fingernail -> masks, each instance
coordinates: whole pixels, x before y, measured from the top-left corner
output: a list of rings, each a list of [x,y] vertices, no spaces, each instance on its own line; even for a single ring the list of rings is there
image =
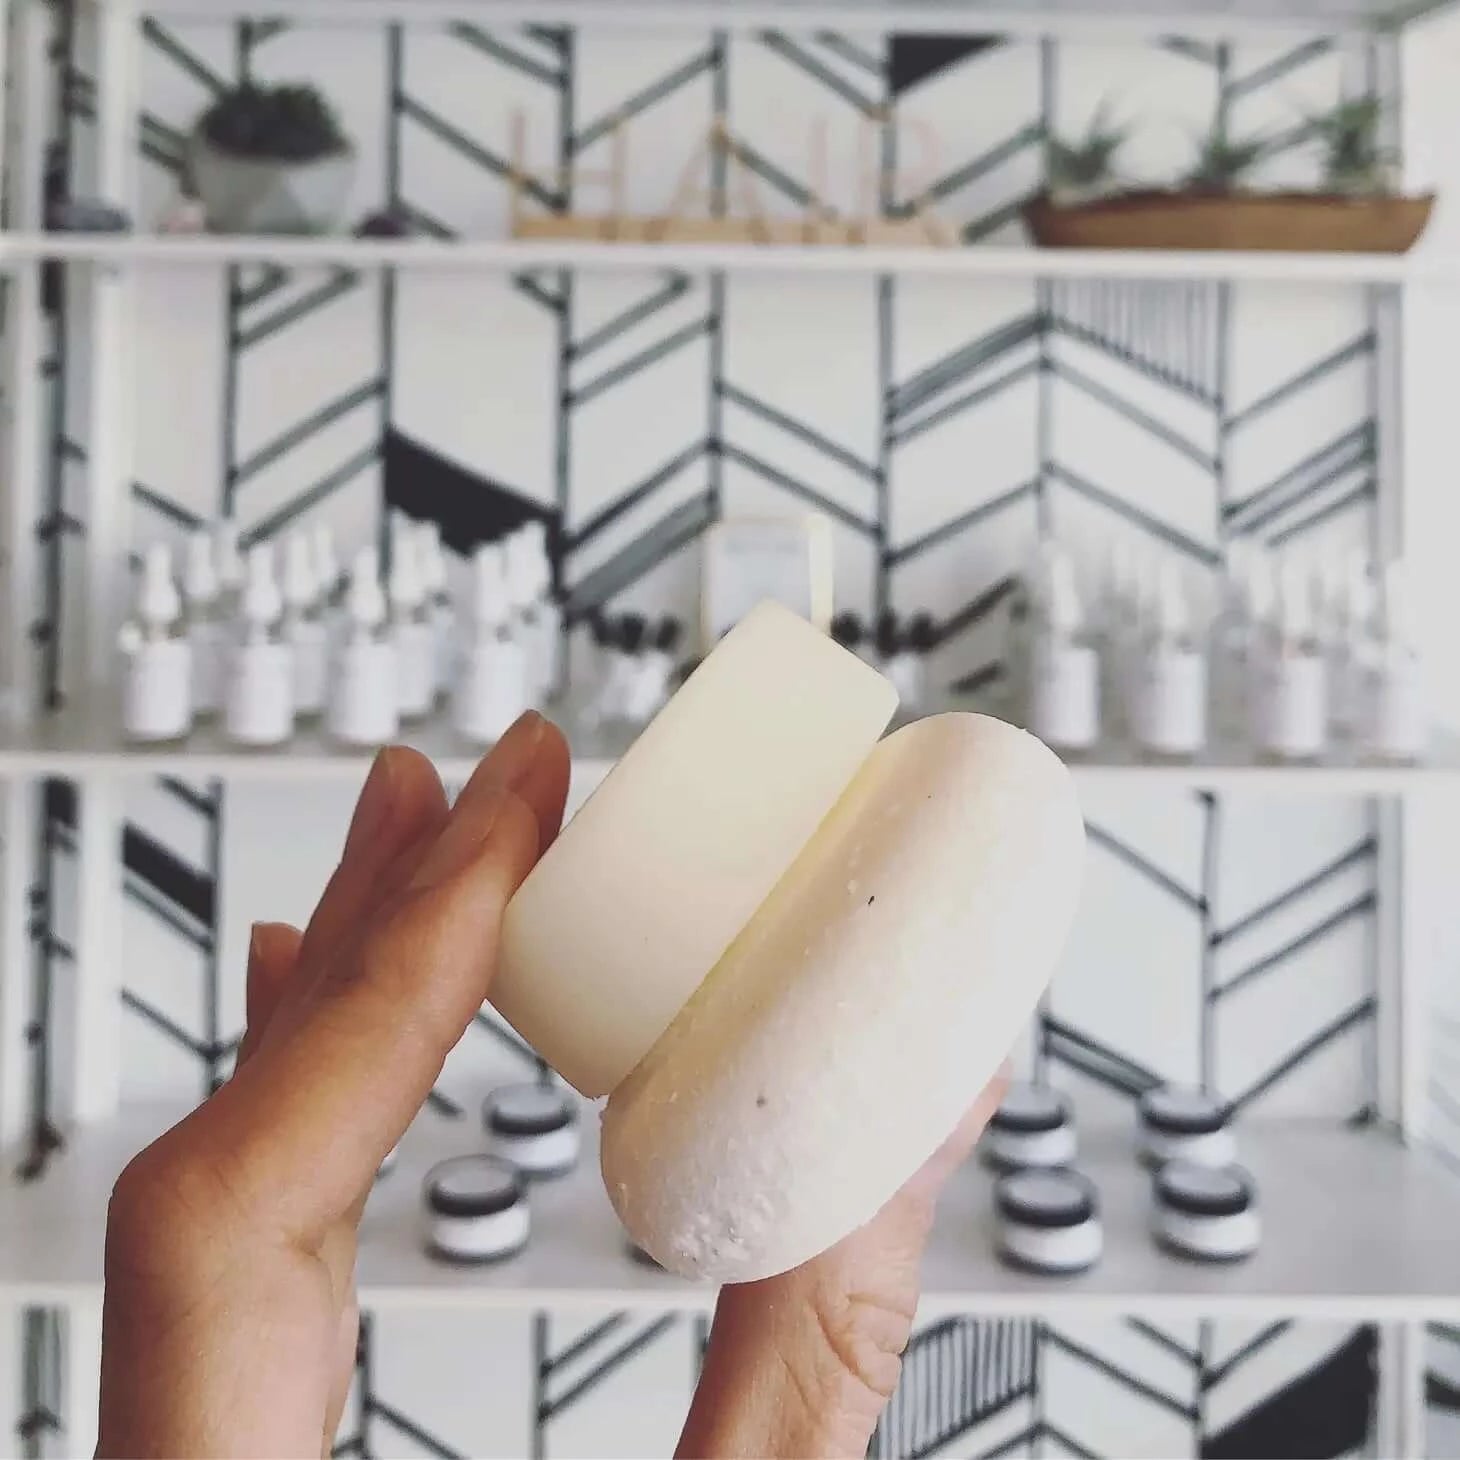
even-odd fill
[[[253,966],[258,961],[260,954],[260,935],[263,924],[256,922],[251,924],[247,960],[249,967]]]
[[[344,851],[347,856],[358,846],[366,844],[379,833],[388,819],[393,799],[393,752],[391,747],[385,747],[377,753],[358,800],[347,834]]]
[[[512,794],[504,787],[482,782],[475,789],[468,803],[465,790],[435,844],[417,871],[412,884],[419,889],[429,888],[448,881],[472,861],[488,838],[502,808]]]
[[[517,719],[483,760],[471,780],[486,779],[498,786],[511,787],[518,785],[531,768],[548,724],[543,716],[534,710],[528,710]]]

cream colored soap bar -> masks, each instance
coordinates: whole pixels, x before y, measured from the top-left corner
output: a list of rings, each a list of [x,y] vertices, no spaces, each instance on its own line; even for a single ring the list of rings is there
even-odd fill
[[[828,815],[896,711],[896,693],[882,676],[784,608],[764,603],[732,630],[648,727],[535,868],[508,907],[491,1001],[514,1028],[579,1091],[591,1097],[608,1093],[638,1064],[743,929]]]

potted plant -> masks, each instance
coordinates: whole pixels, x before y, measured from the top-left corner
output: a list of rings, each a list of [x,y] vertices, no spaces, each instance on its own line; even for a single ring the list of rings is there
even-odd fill
[[[1060,206],[1076,206],[1108,194],[1114,189],[1116,178],[1116,161],[1128,138],[1128,129],[1111,124],[1107,105],[1102,101],[1083,137],[1068,140],[1052,135],[1046,142],[1046,187],[1051,201]]]
[[[1268,146],[1266,137],[1254,136],[1244,140],[1233,140],[1220,116],[1204,137],[1199,140],[1196,161],[1179,185],[1183,190],[1210,193],[1231,193],[1239,190],[1247,176],[1262,158]]]
[[[1332,192],[1351,197],[1390,196],[1397,192],[1397,155],[1381,143],[1379,134],[1383,113],[1382,105],[1376,96],[1345,99],[1329,111],[1309,118],[1309,124],[1322,149],[1324,183]]]
[[[246,82],[221,95],[199,118],[189,142],[190,177],[213,231],[272,234],[312,234],[328,232],[340,222],[354,177],[355,151],[329,102],[313,87],[303,83],[268,87]]]

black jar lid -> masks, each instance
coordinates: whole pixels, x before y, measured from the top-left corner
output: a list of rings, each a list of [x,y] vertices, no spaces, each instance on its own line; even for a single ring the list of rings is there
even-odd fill
[[[996,1208],[1003,1219],[1019,1226],[1055,1230],[1077,1227],[1097,1216],[1098,1204],[1095,1189],[1085,1177],[1067,1170],[1029,1170],[1002,1177],[995,1185]]]
[[[991,1129],[1011,1134],[1026,1135],[1042,1134],[1057,1130],[1068,1124],[1071,1118],[1070,1104],[1065,1096],[1049,1088],[1026,1084],[1014,1084],[1009,1087],[989,1123]]]
[[[509,1137],[532,1137],[550,1135],[573,1126],[577,1119],[576,1107],[571,1097],[556,1086],[542,1084],[521,1083],[498,1088],[490,1093],[482,1106],[485,1126],[494,1133]]]
[[[1183,1161],[1167,1162],[1153,1177],[1155,1197],[1161,1205],[1169,1210],[1191,1216],[1216,1218],[1240,1215],[1252,1209],[1255,1204],[1255,1189],[1251,1176],[1239,1167],[1214,1168]]]
[[[1217,1133],[1227,1126],[1231,1113],[1229,1105],[1217,1096],[1195,1088],[1175,1086],[1160,1086],[1145,1093],[1140,1101],[1140,1117],[1144,1126],[1153,1131],[1172,1136],[1197,1136]]]
[[[428,1172],[424,1185],[426,1204],[433,1213],[446,1217],[474,1218],[489,1217],[510,1210],[525,1200],[525,1186],[522,1177],[514,1166],[497,1158],[483,1155],[466,1155],[441,1162]]]

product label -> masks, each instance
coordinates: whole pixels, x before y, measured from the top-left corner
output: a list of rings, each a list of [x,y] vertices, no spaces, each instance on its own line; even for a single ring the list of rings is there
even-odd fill
[[[1319,755],[1326,747],[1328,718],[1327,679],[1325,661],[1318,654],[1275,655],[1270,661],[1262,678],[1262,693],[1254,708],[1261,727],[1260,743],[1270,752],[1286,757],[1307,758]]]
[[[1207,671],[1205,656],[1193,650],[1157,649],[1143,656],[1136,703],[1136,723],[1138,740],[1149,749],[1170,754],[1191,754],[1203,747],[1206,739]]]
[[[1099,662],[1095,650],[1085,645],[1040,645],[1034,654],[1031,669],[1029,729],[1053,747],[1080,749],[1090,747],[1099,737]]]

